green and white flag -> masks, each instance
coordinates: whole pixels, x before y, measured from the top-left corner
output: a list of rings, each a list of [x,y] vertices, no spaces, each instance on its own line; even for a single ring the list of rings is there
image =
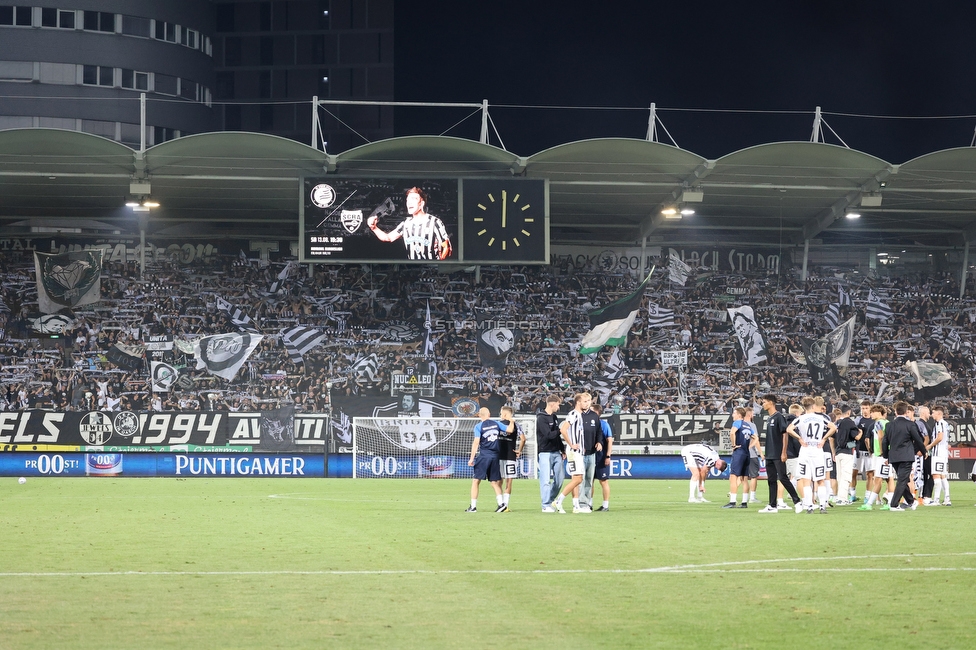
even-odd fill
[[[639,312],[642,298],[648,282],[654,271],[653,267],[651,272],[633,293],[606,306],[588,313],[591,329],[580,342],[579,353],[585,355],[597,352],[604,346],[619,346],[625,344],[627,336]]]

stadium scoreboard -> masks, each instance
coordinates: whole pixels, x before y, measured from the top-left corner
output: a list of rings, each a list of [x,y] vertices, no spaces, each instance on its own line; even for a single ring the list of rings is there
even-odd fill
[[[547,264],[549,260],[549,201],[548,182],[543,179],[505,178],[385,178],[305,177],[300,184],[300,262],[355,263],[388,263]]]

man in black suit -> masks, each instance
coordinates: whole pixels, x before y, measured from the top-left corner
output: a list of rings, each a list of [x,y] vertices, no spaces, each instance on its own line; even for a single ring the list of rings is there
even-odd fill
[[[896,473],[897,481],[891,500],[891,511],[902,511],[906,509],[916,509],[917,503],[913,495],[907,489],[915,457],[924,455],[924,441],[914,419],[914,408],[904,401],[899,401],[894,404],[896,418],[887,424],[882,441],[882,455],[889,461]],[[900,502],[903,495],[909,508],[901,507]]]

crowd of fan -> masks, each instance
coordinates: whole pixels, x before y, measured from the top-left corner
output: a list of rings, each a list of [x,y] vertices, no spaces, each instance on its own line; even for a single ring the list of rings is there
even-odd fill
[[[725,413],[763,393],[775,392],[787,400],[824,390],[813,387],[806,369],[790,356],[800,336],[819,337],[831,330],[823,313],[837,298],[839,284],[854,298],[854,306],[843,306],[840,321],[857,312],[857,328],[847,375],[853,398],[911,396],[911,379],[903,364],[907,354],[944,363],[956,380],[955,393],[945,398],[950,415],[972,417],[976,372],[969,332],[976,317],[976,301],[971,292],[960,301],[958,281],[945,275],[871,276],[819,268],[803,283],[791,268],[776,274],[695,273],[680,287],[659,271],[652,277],[638,318],[619,357],[626,370],[611,362],[611,348],[593,356],[579,356],[575,349],[589,326],[587,312],[635,290],[639,277],[578,270],[568,266],[492,267],[447,273],[431,266],[297,265],[275,294],[268,293],[285,263],[218,257],[186,267],[174,260],[152,263],[142,275],[136,263],[105,263],[102,274],[100,302],[76,309],[66,331],[57,339],[38,338],[31,330],[31,318],[38,316],[33,256],[11,253],[1,261],[3,311],[0,315],[0,408],[11,411],[31,408],[124,410],[271,409],[288,400],[307,411],[327,411],[334,394],[390,396],[390,376],[423,362],[423,342],[397,343],[385,337],[386,326],[403,321],[422,323],[430,306],[438,390],[456,396],[498,393],[520,410],[533,410],[550,393],[589,389],[614,410],[639,413]],[[217,297],[244,311],[266,338],[231,382],[195,369],[194,359],[175,348],[168,360],[192,378],[193,389],[150,392],[147,370],[125,372],[105,360],[106,351],[115,343],[143,345],[148,334],[168,334],[181,341],[235,330],[228,315],[215,308]],[[743,366],[724,309],[738,305],[751,305],[770,345],[768,366]],[[485,368],[478,354],[476,322],[479,315],[516,323],[521,332],[502,372]],[[293,365],[280,341],[281,330],[300,324],[329,332],[324,343]],[[893,308],[891,323],[864,322],[863,310],[869,288]],[[674,324],[651,328],[646,317],[651,304],[674,311]],[[660,367],[661,350],[689,350],[687,367]],[[365,373],[356,362],[375,353],[379,369]],[[951,330],[959,334],[962,346],[945,344]],[[687,389],[679,391],[679,371]]]

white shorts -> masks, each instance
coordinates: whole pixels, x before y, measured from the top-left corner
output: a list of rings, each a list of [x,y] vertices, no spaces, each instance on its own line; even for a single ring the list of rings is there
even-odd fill
[[[873,469],[875,476],[883,479],[887,479],[890,477],[891,467],[884,457],[873,457]]]
[[[787,474],[791,479],[795,480],[799,477],[797,476],[798,468],[798,458],[788,458],[786,461],[786,468]]]
[[[584,458],[583,454],[577,451],[571,449],[567,451],[567,470],[568,474],[573,476],[585,474],[584,463]]]
[[[499,470],[502,479],[512,479],[517,478],[518,471],[517,470],[517,461],[507,460],[499,460]]]
[[[855,461],[855,469],[859,472],[873,471],[873,467],[871,463],[871,457],[870,452],[864,451],[858,451]]]
[[[824,463],[826,471],[829,474],[833,470],[834,466],[834,461],[832,453],[825,450],[824,455]]]
[[[797,457],[798,465],[797,478],[817,481],[821,481],[825,479],[827,475],[827,471],[825,463],[825,455],[821,448],[801,448],[798,458]]]
[[[693,455],[690,453],[683,453],[681,454],[685,468],[690,472],[694,472],[695,469],[697,469],[697,465]]]
[[[946,476],[948,472],[948,456],[932,456],[931,463],[931,471],[934,476],[936,474]]]

